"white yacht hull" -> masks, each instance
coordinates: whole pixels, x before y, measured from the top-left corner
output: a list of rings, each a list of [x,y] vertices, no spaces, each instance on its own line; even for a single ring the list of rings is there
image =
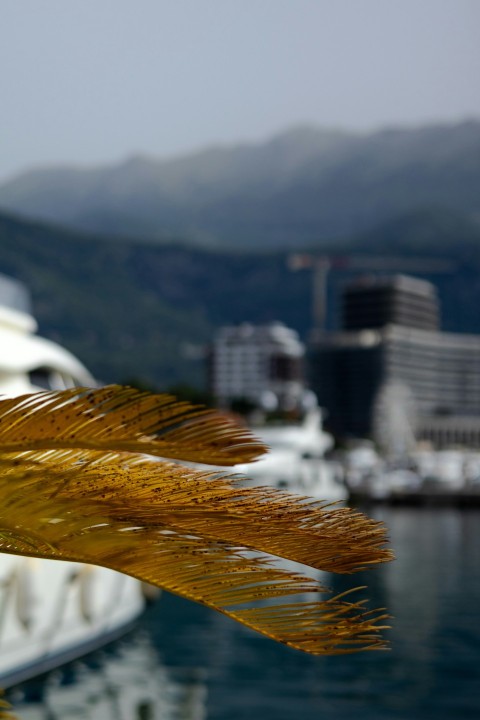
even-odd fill
[[[133,578],[106,569],[67,562],[40,560],[0,554],[0,687],[7,687],[39,674],[81,655],[113,639],[126,630],[143,609],[145,603],[141,583]],[[90,386],[96,383],[86,368],[70,353],[60,346],[35,334],[36,322],[28,310],[28,294],[22,284],[0,274],[0,396],[12,397],[41,390],[59,390],[80,385]]]
[[[129,577],[106,569],[66,562],[22,558],[0,554],[0,687],[9,687],[74,659],[114,639],[127,630],[143,610],[144,602],[139,582]]]

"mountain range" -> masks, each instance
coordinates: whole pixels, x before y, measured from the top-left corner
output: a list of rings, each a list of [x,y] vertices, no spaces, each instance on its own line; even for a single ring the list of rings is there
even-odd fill
[[[0,185],[0,209],[99,235],[130,237],[147,241],[171,242],[172,238],[183,238],[196,245],[235,250],[282,249],[307,246],[326,247],[363,233],[391,219],[417,211],[442,209],[475,221],[480,220],[480,122],[473,120],[451,125],[434,125],[410,129],[390,129],[364,134],[308,127],[295,128],[263,143],[211,148],[170,160],[134,157],[116,165],[89,169],[66,167],[31,170]]]

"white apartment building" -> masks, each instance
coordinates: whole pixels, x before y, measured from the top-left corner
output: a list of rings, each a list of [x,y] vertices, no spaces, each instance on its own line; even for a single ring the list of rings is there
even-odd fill
[[[244,399],[266,409],[273,409],[277,407],[288,409],[298,406],[305,391],[303,372],[304,346],[300,341],[297,332],[278,322],[266,325],[256,326],[246,323],[236,326],[221,327],[215,338],[212,346],[210,360],[210,388],[220,405],[229,406],[233,400]]]

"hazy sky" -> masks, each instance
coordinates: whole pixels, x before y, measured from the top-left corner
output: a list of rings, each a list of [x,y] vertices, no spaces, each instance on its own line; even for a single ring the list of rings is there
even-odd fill
[[[262,139],[300,122],[365,130],[387,125],[420,124],[432,121],[454,121],[480,115],[480,0],[0,0],[0,178],[32,166],[63,163],[89,164],[112,162],[136,153],[170,156],[209,144]]]

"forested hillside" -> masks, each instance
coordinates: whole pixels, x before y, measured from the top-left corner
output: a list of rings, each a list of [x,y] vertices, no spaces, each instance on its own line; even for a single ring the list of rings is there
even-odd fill
[[[189,358],[210,340],[214,327],[225,323],[246,320],[261,322],[279,318],[297,326],[307,327],[308,287],[304,277],[292,274],[287,270],[284,257],[278,254],[261,257],[201,251],[176,244],[159,247],[120,241],[108,241],[77,235],[41,225],[22,222],[10,217],[0,217],[0,271],[26,282],[32,292],[34,308],[42,333],[64,344],[82,359],[98,377],[112,382],[134,378],[164,386],[180,381],[199,384],[204,380],[203,362]]]
[[[90,367],[96,375],[106,381],[140,380],[163,387],[179,382],[201,385],[206,377],[199,350],[209,342],[216,327],[226,323],[282,321],[298,330],[305,339],[311,323],[311,278],[308,271],[292,272],[287,268],[287,253],[240,253],[208,251],[176,243],[157,245],[84,236],[45,225],[24,222],[12,217],[0,216],[0,271],[23,280],[31,290],[41,333],[66,345]],[[353,253],[373,253],[454,258],[456,272],[431,276],[440,289],[445,327],[450,330],[480,333],[480,233],[475,225],[461,217],[445,213],[427,212],[401,218],[351,240],[348,246]],[[332,272],[329,281],[329,327],[334,325],[338,308],[337,297],[342,285],[351,275],[346,269]],[[330,252],[346,251],[332,243]]]

